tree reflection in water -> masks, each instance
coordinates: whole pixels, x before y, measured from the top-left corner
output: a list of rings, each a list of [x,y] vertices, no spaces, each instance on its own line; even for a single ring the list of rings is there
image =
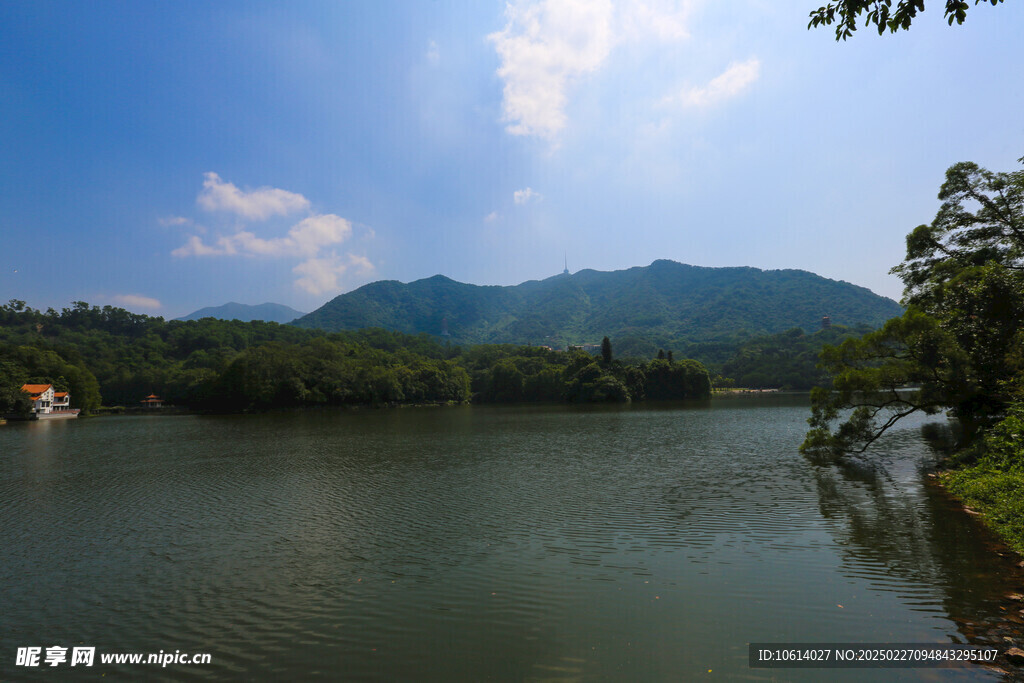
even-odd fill
[[[936,470],[950,435],[947,426],[929,422],[919,430],[908,429],[886,436],[867,455],[831,463],[814,462],[821,514],[832,523],[831,532],[837,544],[844,547],[842,572],[851,578],[867,580],[875,590],[892,592],[912,609],[940,614],[954,621],[964,643],[999,646],[1003,649],[1024,642],[1023,604],[1007,597],[1024,587],[1024,572],[1016,563],[1020,560],[928,476]],[[1001,667],[1015,678],[1024,674],[1024,670],[1000,660]],[[907,586],[926,586],[921,591]]]

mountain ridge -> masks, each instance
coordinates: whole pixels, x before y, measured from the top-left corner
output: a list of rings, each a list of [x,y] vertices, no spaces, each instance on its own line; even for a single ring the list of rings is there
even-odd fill
[[[583,270],[510,286],[465,284],[440,274],[407,283],[391,280],[374,282],[339,296],[292,323],[298,326],[332,331],[379,327],[412,334],[424,332],[462,343],[512,343],[559,346],[574,343],[591,343],[606,335],[613,339],[635,337],[659,344],[683,344],[733,338],[740,333],[748,335],[773,334],[796,327],[817,330],[826,314],[837,324],[877,326],[903,312],[898,303],[852,283],[828,279],[801,269],[764,270],[748,266],[710,268],[660,259],[649,264],[616,271]]]
[[[175,319],[180,321],[194,320],[209,317],[225,320],[237,319],[243,322],[258,320],[269,322],[288,323],[306,314],[284,305],[270,302],[256,305],[241,304],[236,302],[229,302],[220,306],[206,307],[182,317]]]

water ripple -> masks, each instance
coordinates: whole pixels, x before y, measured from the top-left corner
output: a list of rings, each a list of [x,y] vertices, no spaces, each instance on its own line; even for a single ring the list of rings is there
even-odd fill
[[[685,678],[709,669],[758,678],[745,664],[745,643],[751,640],[943,640],[957,633],[949,613],[970,611],[989,598],[971,597],[956,577],[969,562],[984,561],[971,547],[944,545],[938,530],[951,524],[921,488],[916,468],[897,454],[922,448],[912,434],[898,434],[877,468],[843,470],[811,466],[796,453],[806,417],[804,405],[724,403],[709,409],[470,409],[293,414],[252,417],[83,420],[51,431],[41,424],[0,430],[0,497],[4,638],[24,644],[83,638],[104,651],[211,651],[217,666],[174,670],[173,677],[330,677],[342,664],[348,680],[439,679],[601,680],[618,671],[628,678]],[[991,567],[976,570],[996,582],[1002,573]]]

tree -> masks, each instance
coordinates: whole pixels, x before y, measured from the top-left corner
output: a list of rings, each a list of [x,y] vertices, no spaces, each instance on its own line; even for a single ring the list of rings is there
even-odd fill
[[[676,400],[696,398],[704,399],[710,396],[711,388],[710,378],[705,368],[698,361],[688,360],[670,364],[666,359],[654,359],[642,367],[645,376],[643,391],[646,398],[652,400]]]
[[[613,359],[612,348],[610,340],[608,336],[604,336],[602,340],[601,349],[603,363],[607,366],[610,365]]]
[[[524,384],[524,376],[511,359],[502,359],[491,370],[487,394],[490,400],[500,402],[516,402],[522,400]]]
[[[932,224],[919,226],[907,236],[907,256],[903,263],[891,270],[905,282],[905,302],[927,307],[937,305],[946,284],[969,268],[982,266],[991,262],[1014,271],[1024,271],[1024,172],[993,173],[969,162],[961,162],[949,168],[938,196],[943,202]],[[973,214],[969,209],[973,206],[977,207]]]
[[[892,0],[840,0],[818,8],[810,13],[809,28],[836,23],[836,40],[847,40],[857,29],[857,19],[865,13],[865,26],[875,25],[880,36],[887,29],[893,33],[900,29],[907,30],[918,13],[924,11],[924,0],[898,0],[895,10],[892,9]],[[945,0],[945,16],[949,25],[963,23],[970,5],[965,0]],[[994,6],[1004,0],[975,0],[975,5],[987,1]]]
[[[961,446],[974,442],[1024,396],[1024,182],[1024,173],[992,173],[967,162],[949,168],[938,198],[944,200],[932,224],[918,227],[907,236],[907,258],[892,271],[903,279],[905,313],[877,331],[823,350],[820,364],[832,377],[832,386],[812,393],[811,429],[802,448],[805,452],[861,452],[903,417],[918,411],[933,413],[946,408],[962,427]],[[844,409],[853,409],[849,417],[833,431],[832,426]]]
[[[0,417],[9,413],[27,413],[31,411],[32,405],[25,393],[21,391],[20,387],[28,377],[27,370],[12,360],[6,359],[0,356]]]
[[[566,372],[567,381],[565,396],[570,402],[626,402],[630,400],[630,395],[624,383],[612,375],[603,371],[598,362],[591,362],[574,371],[571,365]]]

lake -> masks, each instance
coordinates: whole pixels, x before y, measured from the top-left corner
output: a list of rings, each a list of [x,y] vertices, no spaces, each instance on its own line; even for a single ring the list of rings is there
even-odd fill
[[[701,405],[455,407],[289,413],[237,416],[113,417],[0,426],[0,641],[0,679],[53,675],[49,667],[15,667],[15,650],[27,646],[96,647],[92,676],[191,679],[341,678],[347,680],[673,681],[707,677],[753,680],[999,680],[985,669],[806,670],[748,668],[749,642],[963,642],[980,637],[1022,579],[1011,558],[996,555],[979,524],[924,481],[936,458],[921,436],[922,419],[901,426],[876,447],[869,466],[816,466],[796,452],[806,430],[807,396],[721,398]],[[100,653],[177,652],[211,654],[210,664],[156,666],[100,664]],[[64,676],[86,671],[62,665]]]

